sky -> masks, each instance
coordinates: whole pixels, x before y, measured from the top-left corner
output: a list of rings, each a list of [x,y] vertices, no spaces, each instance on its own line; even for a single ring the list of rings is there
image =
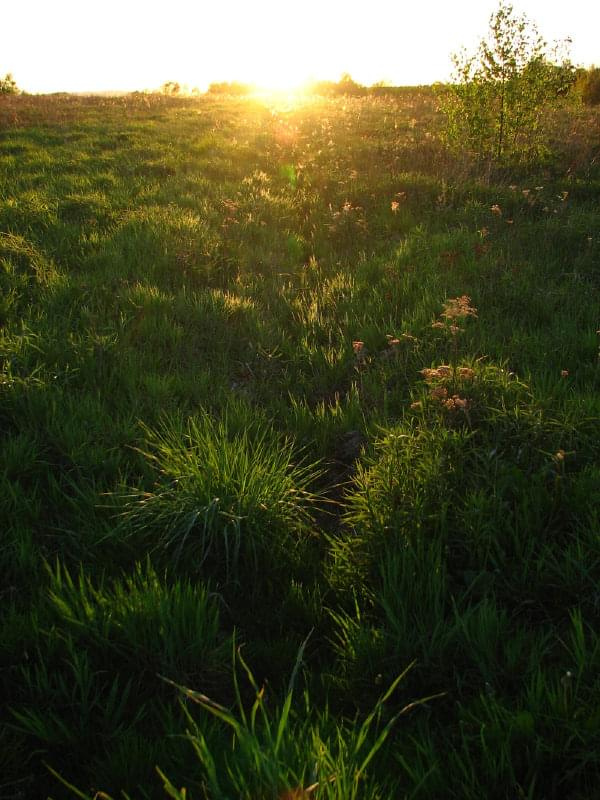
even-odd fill
[[[204,90],[212,82],[237,80],[272,88],[290,88],[308,79],[338,80],[342,73],[349,73],[358,82],[368,85],[381,80],[394,85],[427,84],[448,79],[452,73],[450,55],[464,46],[472,51],[487,30],[489,17],[497,7],[497,0],[264,0],[168,0],[2,0],[0,36],[0,77],[10,71],[21,89],[32,93],[154,89],[171,80]],[[593,0],[512,0],[516,12],[527,14],[547,41],[571,37],[570,60],[579,65],[600,65],[600,3]]]

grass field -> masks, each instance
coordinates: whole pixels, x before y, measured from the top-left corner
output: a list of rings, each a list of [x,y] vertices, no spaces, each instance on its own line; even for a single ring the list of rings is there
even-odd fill
[[[0,97],[0,570],[0,798],[64,798],[105,792],[116,798],[194,798],[263,800],[442,798],[501,800],[600,797],[600,115],[574,109],[557,119],[554,155],[535,167],[482,173],[441,145],[435,97],[415,90],[392,96],[314,100],[289,109],[243,99]]]

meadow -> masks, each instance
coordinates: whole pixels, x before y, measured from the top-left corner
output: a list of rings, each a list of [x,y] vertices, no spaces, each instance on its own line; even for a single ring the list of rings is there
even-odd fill
[[[485,170],[443,145],[435,94],[418,90],[378,96],[308,99],[295,106],[219,95],[191,99],[141,95],[119,98],[0,96],[0,570],[0,798],[193,798],[262,800],[443,798],[499,800],[600,797],[600,113],[573,106],[548,121],[557,133],[547,158],[526,166]]]

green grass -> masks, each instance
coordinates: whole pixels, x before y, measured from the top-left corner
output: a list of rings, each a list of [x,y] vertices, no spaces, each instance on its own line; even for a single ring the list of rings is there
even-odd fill
[[[234,98],[11,98],[0,104],[0,526],[0,600],[0,797],[185,797],[202,798],[549,798],[592,799],[600,786],[600,632],[597,625],[600,578],[600,337],[598,115],[575,109],[557,121],[555,156],[541,166],[482,176],[465,161],[450,158],[436,136],[440,123],[430,91],[393,96],[312,100],[292,110]]]

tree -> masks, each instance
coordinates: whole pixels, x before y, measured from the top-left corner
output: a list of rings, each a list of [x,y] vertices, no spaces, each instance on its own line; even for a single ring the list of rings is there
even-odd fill
[[[482,39],[476,52],[470,55],[464,50],[453,56],[455,71],[453,83],[447,87],[442,97],[442,108],[446,116],[446,139],[451,146],[465,148],[479,159],[489,163],[510,163],[536,160],[548,152],[549,132],[545,119],[547,112],[558,106],[574,81],[575,71],[563,52],[569,40],[551,50],[533,23],[524,15],[517,15],[512,6],[502,2],[490,19],[488,37]]]
[[[0,94],[18,94],[19,90],[15,81],[11,73],[7,73],[4,78],[0,78]]]
[[[337,88],[337,93],[348,95],[357,95],[365,93],[365,88],[354,80],[349,73],[345,72],[341,76],[336,88]]]
[[[175,96],[179,95],[181,91],[181,87],[179,83],[174,81],[167,81],[162,85],[160,90],[162,94],[170,96]]]

